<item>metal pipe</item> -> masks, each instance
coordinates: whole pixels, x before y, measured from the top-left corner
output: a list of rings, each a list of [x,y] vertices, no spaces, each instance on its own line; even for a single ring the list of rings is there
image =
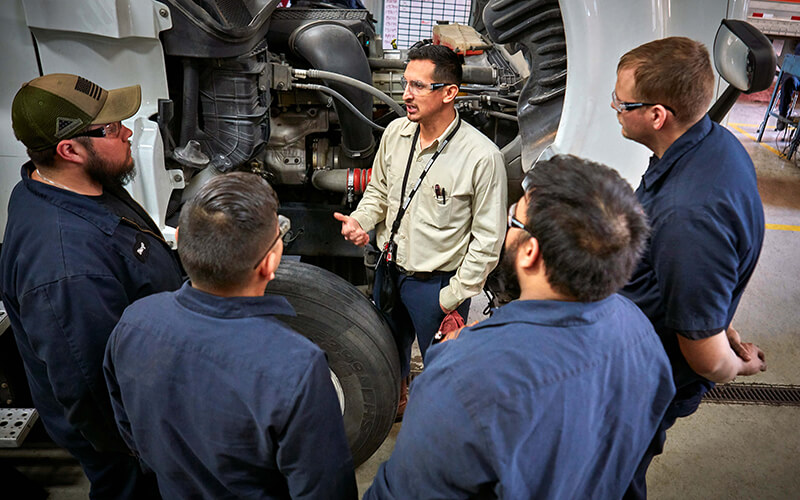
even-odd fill
[[[460,96],[456,97],[456,101],[478,100],[490,104],[495,103],[508,106],[517,107],[518,103],[510,99],[495,96],[487,95],[470,95],[468,96]]]
[[[492,84],[496,83],[497,77],[497,70],[490,66],[481,66],[462,64],[462,84]],[[386,69],[393,70],[404,70],[408,61],[397,59],[391,59],[369,58],[368,61],[371,69],[376,70]]]
[[[503,119],[511,121],[518,122],[518,117],[513,115],[508,114],[499,112],[497,111],[490,110],[484,112],[489,116],[495,117],[496,118]]]
[[[371,179],[372,169],[344,169],[322,170],[315,171],[312,175],[312,185],[320,190],[347,193],[345,192],[351,191],[356,194],[363,193]]]

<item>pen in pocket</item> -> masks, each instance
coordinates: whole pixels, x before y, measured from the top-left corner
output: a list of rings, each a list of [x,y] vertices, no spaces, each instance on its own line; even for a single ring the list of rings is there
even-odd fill
[[[443,204],[445,204],[446,200],[446,196],[445,189],[443,188],[438,184],[437,183],[434,187],[435,196],[438,203]]]

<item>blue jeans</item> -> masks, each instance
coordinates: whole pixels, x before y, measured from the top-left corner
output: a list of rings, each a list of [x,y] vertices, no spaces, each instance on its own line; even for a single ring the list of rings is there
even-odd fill
[[[653,439],[640,462],[629,486],[623,497],[624,500],[643,500],[647,498],[646,479],[647,470],[653,458],[662,453],[666,437],[666,431],[673,426],[677,419],[691,415],[696,411],[705,393],[715,385],[710,382],[696,382],[680,389],[668,407]]]
[[[392,329],[400,359],[402,377],[408,376],[410,369],[411,348],[415,337],[417,338],[424,361],[427,350],[445,315],[440,306],[439,299],[439,293],[441,289],[449,284],[449,280],[456,272],[454,271],[435,275],[429,279],[425,280],[399,273],[396,280],[396,286],[399,291],[400,299],[394,308],[390,317],[386,318]],[[471,300],[467,299],[456,309],[466,322]],[[377,267],[375,278],[375,283],[382,283],[384,267]],[[373,298],[380,309],[380,299],[377,286],[374,286]]]

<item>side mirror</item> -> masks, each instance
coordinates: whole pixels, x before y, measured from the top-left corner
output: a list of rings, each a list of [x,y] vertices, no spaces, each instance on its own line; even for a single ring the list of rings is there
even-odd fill
[[[744,21],[724,19],[718,29],[714,43],[714,64],[719,74],[729,83],[728,87],[709,111],[710,118],[718,123],[728,113],[741,93],[752,93],[767,89],[773,82],[777,62],[777,58],[771,43],[757,28]]]

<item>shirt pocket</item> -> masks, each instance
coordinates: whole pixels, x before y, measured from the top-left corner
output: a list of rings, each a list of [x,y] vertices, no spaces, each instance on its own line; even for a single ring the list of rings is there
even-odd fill
[[[468,224],[471,216],[470,202],[471,198],[470,193],[460,190],[458,184],[452,179],[448,180],[432,176],[424,180],[419,193],[425,202],[420,207],[422,222],[442,230],[447,229],[456,229]]]

